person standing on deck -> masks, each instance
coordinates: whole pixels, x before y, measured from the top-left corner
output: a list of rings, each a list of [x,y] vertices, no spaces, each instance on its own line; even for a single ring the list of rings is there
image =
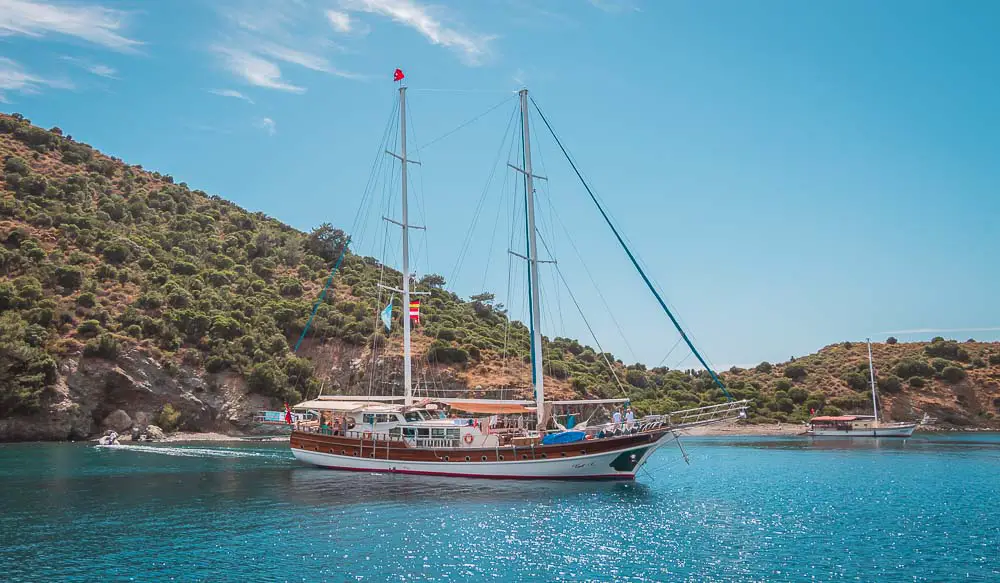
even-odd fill
[[[612,432],[617,431],[618,427],[622,424],[622,416],[620,408],[616,408],[613,414],[612,419]]]
[[[634,421],[635,419],[633,410],[628,406],[625,417],[626,423],[626,428],[631,430],[634,426]]]

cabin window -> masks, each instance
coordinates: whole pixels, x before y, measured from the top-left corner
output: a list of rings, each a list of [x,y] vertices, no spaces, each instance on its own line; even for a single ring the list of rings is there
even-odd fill
[[[402,427],[403,437],[412,438],[416,438],[416,428],[410,427]]]
[[[404,413],[404,419],[409,422],[418,421],[422,420],[420,414],[416,411],[409,411]]]
[[[451,430],[450,428],[446,430],[447,438],[450,439],[460,439],[460,429],[456,428]]]
[[[445,437],[445,428],[432,428],[431,431],[431,435],[433,438],[442,439]]]
[[[429,438],[430,434],[430,430],[426,428],[418,428],[417,431],[417,436],[420,438]]]
[[[398,439],[401,435],[403,430],[399,427],[394,427],[390,429],[389,433],[390,437],[393,437]]]
[[[370,413],[367,413],[363,414],[363,423],[366,424],[371,424],[375,422],[375,415]]]
[[[394,420],[394,416],[390,419],[390,415],[386,414],[377,414],[376,417],[376,422],[379,423],[385,423],[390,421],[390,420]]]

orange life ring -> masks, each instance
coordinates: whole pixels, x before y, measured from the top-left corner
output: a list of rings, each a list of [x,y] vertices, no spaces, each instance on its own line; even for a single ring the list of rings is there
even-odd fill
[[[464,437],[463,439],[466,444],[472,444],[474,440],[474,438],[472,434],[471,433],[467,433]]]
[[[364,432],[363,435],[363,439],[368,440],[369,438],[370,440],[372,436],[371,432]]]

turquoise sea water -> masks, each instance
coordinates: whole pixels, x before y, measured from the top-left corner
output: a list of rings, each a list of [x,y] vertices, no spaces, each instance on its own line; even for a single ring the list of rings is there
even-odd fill
[[[1000,434],[918,437],[904,441],[810,441],[806,438],[689,438],[684,440],[692,465],[685,465],[676,448],[659,451],[636,483],[500,482],[334,472],[297,464],[287,452],[287,444],[176,444],[102,449],[83,444],[21,444],[0,446],[0,579],[7,581],[218,581],[469,580],[795,581],[1000,581]]]

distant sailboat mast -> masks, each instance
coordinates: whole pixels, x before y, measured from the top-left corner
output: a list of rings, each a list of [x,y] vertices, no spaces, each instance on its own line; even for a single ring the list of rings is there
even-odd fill
[[[870,372],[871,386],[873,401],[873,408],[876,426],[878,424],[879,420],[878,402],[876,392],[876,383],[873,362],[870,338],[866,338],[868,348],[868,352]]]

